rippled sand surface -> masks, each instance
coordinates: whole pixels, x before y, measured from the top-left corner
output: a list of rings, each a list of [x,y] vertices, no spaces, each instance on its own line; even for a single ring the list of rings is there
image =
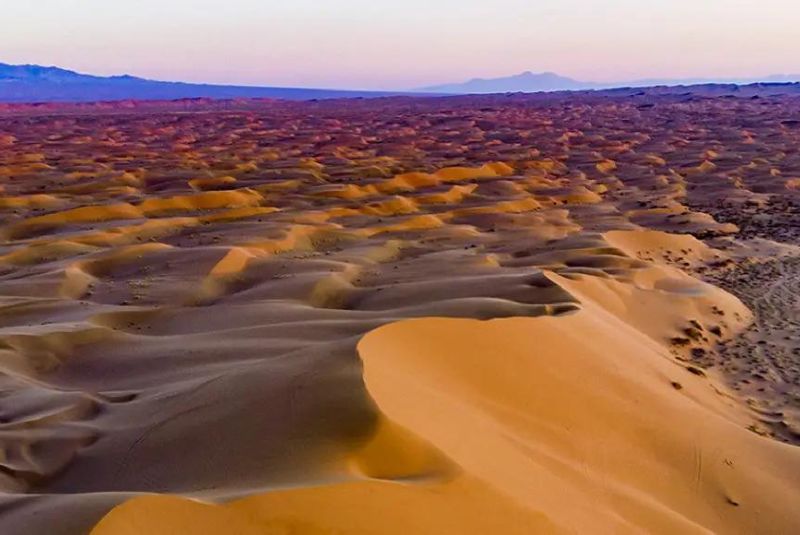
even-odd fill
[[[420,99],[405,98],[291,103],[264,101],[5,107],[0,120],[0,531],[11,534],[536,533],[791,533],[800,529],[800,290],[797,268],[800,257],[800,97],[715,95],[689,94],[548,97],[523,95]]]

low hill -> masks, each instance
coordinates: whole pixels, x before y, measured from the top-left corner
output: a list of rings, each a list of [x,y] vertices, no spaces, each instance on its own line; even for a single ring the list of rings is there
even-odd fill
[[[233,99],[238,98],[277,98],[295,100],[389,96],[400,94],[396,92],[361,91],[276,87],[237,86],[157,81],[127,75],[103,77],[80,73],[60,68],[35,65],[11,65],[0,62],[0,102],[75,102],[133,100],[167,100],[191,98]]]

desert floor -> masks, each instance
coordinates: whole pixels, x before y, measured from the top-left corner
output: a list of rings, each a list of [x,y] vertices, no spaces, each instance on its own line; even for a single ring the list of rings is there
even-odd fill
[[[289,103],[275,101],[140,103],[70,106],[7,106],[0,111],[0,530],[9,535],[259,534],[800,533],[800,192],[800,96],[710,95],[701,93],[407,98]]]

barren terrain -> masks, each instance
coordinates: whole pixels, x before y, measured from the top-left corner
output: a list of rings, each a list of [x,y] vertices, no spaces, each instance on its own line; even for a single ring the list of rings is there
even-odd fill
[[[653,94],[407,98],[305,102],[254,101],[6,107],[0,119],[0,531],[11,534],[256,533],[791,533],[800,529],[800,211],[800,96]]]

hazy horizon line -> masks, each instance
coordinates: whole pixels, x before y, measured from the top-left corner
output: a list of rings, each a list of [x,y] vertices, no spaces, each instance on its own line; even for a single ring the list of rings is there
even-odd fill
[[[413,87],[389,87],[367,89],[357,86],[295,85],[274,85],[270,82],[248,83],[230,81],[188,81],[184,79],[166,79],[137,74],[132,71],[125,71],[121,69],[115,74],[96,73],[63,65],[27,62],[23,63],[11,63],[0,61],[0,64],[16,67],[36,67],[60,69],[81,75],[101,78],[124,77],[131,77],[152,82],[255,88],[270,87],[286,89],[311,89],[372,92],[418,92],[439,86],[459,85],[474,81],[484,81],[510,78],[527,74],[540,75],[551,74],[570,79],[576,82],[596,85],[603,88],[624,87],[628,84],[639,84],[647,82],[660,83],[674,83],[678,85],[689,82],[698,83],[730,83],[735,84],[769,82],[771,78],[796,78],[791,81],[800,81],[800,73],[786,72],[774,72],[758,76],[751,75],[733,76],[647,76],[608,81],[586,79],[551,70],[536,70],[530,69],[498,76],[465,75],[462,79],[427,83]],[[788,81],[773,81],[773,83],[791,83]]]

